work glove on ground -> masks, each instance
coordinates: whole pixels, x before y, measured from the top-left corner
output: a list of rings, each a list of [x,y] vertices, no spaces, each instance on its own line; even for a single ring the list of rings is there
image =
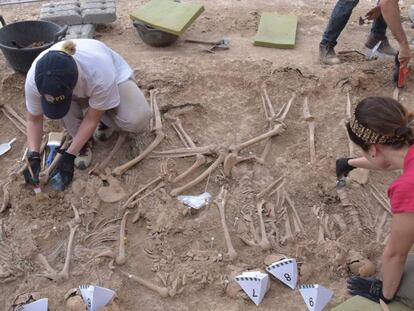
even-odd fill
[[[40,154],[37,152],[29,152],[28,156],[27,158],[30,166],[33,173],[33,177],[32,177],[28,168],[27,168],[23,171],[23,175],[26,182],[27,183],[33,185],[38,185],[39,183],[39,176],[41,168],[41,163]]]
[[[336,160],[336,175],[338,180],[344,177],[347,177],[350,171],[352,171],[355,167],[352,166],[348,164],[349,159],[353,159],[353,157],[349,157],[347,158],[340,158]]]
[[[367,278],[354,276],[347,279],[347,286],[348,290],[351,295],[358,295],[364,297],[373,301],[379,303],[380,299],[386,303],[390,303],[393,299],[386,299],[383,295],[382,291],[383,285],[382,281],[374,278]]]
[[[65,151],[64,151],[62,155],[62,157],[58,164],[57,171],[57,173],[60,173],[62,179],[63,185],[67,186],[72,182],[74,171],[74,163],[76,156]]]

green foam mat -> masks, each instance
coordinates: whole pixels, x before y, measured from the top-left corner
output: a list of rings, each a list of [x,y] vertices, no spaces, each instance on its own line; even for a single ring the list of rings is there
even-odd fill
[[[297,16],[289,15],[278,15],[270,13],[262,13],[259,26],[258,31],[254,39],[254,45],[267,47],[282,48],[294,48],[296,39],[296,35],[298,19]]]
[[[381,305],[370,300],[360,296],[354,296],[338,306],[330,310],[333,311],[382,311]],[[414,311],[414,310],[399,302],[394,301],[388,305],[390,311]]]
[[[176,35],[182,35],[185,31],[205,9],[202,4],[195,4],[181,3],[170,0],[153,0],[149,2],[133,11],[130,15],[131,20],[139,20],[152,27],[159,30]]]

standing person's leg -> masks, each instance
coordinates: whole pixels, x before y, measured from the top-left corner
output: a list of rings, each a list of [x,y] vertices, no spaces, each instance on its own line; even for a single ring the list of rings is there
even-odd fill
[[[322,37],[321,44],[336,46],[338,38],[343,30],[347,24],[354,8],[358,4],[359,0],[338,0],[333,10],[329,21],[325,31]]]
[[[380,52],[389,55],[395,55],[396,53],[395,49],[393,49],[389,42],[387,37],[386,35],[387,25],[382,15],[381,15],[373,21],[373,25],[372,25],[370,34],[365,44],[366,47],[370,49],[374,48],[377,43],[381,40],[382,42],[378,50]]]
[[[149,124],[151,117],[151,111],[149,105],[141,91],[133,80],[128,80],[118,85],[120,97],[120,105],[117,107],[106,112],[101,121],[107,126],[116,130],[137,133],[149,128]]]
[[[358,4],[359,0],[338,0],[333,10],[329,21],[320,43],[320,60],[323,64],[330,65],[341,63],[339,59],[336,55],[334,49],[337,43],[338,38],[348,22],[354,8]]]

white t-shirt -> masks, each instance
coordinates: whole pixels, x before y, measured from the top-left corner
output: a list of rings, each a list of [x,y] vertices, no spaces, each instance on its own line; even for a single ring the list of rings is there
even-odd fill
[[[105,111],[119,106],[120,102],[120,98],[118,88],[118,84],[126,81],[132,77],[133,71],[123,58],[100,41],[89,39],[74,39],[72,40],[76,45],[76,52],[73,56],[78,66],[78,80],[73,91],[73,98],[89,98],[89,106],[95,109]],[[64,42],[58,42],[47,50],[42,52],[34,61],[27,75],[25,86],[26,106],[28,111],[34,115],[39,115],[43,113],[41,107],[41,96],[38,91],[35,81],[35,69],[37,61],[46,53],[50,50],[59,50]]]

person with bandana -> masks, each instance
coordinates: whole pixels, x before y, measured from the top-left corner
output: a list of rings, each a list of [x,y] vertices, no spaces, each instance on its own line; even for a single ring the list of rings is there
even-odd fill
[[[378,279],[353,276],[348,279],[348,289],[351,294],[363,296],[377,302],[381,299],[386,303],[390,303],[393,299],[397,299],[414,308],[414,256],[409,254],[414,242],[414,115],[408,112],[404,106],[394,99],[383,97],[368,97],[359,102],[355,109],[353,117],[347,124],[347,128],[350,139],[361,148],[363,156],[356,158],[341,158],[336,161],[336,174],[339,181],[347,176],[349,172],[355,168],[363,168],[371,170],[403,170],[401,175],[389,185],[388,192],[392,214],[391,228],[382,257],[382,281]]]

